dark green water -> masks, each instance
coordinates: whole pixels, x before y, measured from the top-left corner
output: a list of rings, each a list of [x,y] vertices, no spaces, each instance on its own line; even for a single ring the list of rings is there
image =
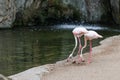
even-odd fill
[[[75,26],[71,25],[57,25],[52,28],[43,29],[37,28],[21,28],[4,30],[0,30],[0,73],[6,75],[6,76],[18,73],[19,72],[23,71],[32,67],[38,66],[49,63],[54,63],[57,61],[61,60],[66,59],[71,52],[74,46],[74,40],[73,36],[71,32],[72,30]],[[104,38],[102,39],[94,40],[93,42],[93,46],[99,45],[99,41],[100,41],[107,37],[120,34],[120,33],[119,29],[114,29],[103,27],[102,28],[97,26],[84,26],[87,28],[91,30],[95,30],[96,31],[100,34],[104,36]],[[84,51],[88,51],[87,49]]]

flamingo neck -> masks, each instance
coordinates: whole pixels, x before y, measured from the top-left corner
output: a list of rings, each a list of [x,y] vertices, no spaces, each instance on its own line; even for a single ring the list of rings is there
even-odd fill
[[[73,53],[74,53],[76,48],[78,44],[77,39],[78,38],[74,35],[75,42],[75,46],[71,54],[73,55]]]

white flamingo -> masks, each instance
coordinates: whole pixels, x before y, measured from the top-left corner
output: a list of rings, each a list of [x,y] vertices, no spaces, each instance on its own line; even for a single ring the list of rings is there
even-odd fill
[[[73,29],[72,33],[73,33],[75,40],[75,45],[73,49],[71,54],[69,56],[67,60],[68,62],[70,58],[71,59],[72,58],[75,51],[77,47],[79,41],[79,47],[78,54],[80,54],[80,51],[82,47],[80,38],[82,38],[80,37],[88,32],[86,28],[82,27],[75,27],[77,28]]]
[[[95,39],[100,38],[104,38],[96,32],[94,31],[89,31],[85,34],[84,35],[84,40],[85,44],[84,45],[81,49],[81,53],[80,56],[83,60],[83,56],[82,53],[83,49],[87,46],[87,40],[89,40],[90,50],[89,54],[88,63],[91,63],[92,51],[92,40]]]

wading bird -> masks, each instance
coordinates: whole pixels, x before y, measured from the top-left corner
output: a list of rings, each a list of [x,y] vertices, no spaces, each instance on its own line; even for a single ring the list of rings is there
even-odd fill
[[[88,59],[88,63],[91,63],[92,51],[92,40],[95,39],[100,38],[104,38],[96,32],[94,31],[89,31],[85,34],[84,35],[84,42],[85,42],[83,47],[81,49],[81,54],[80,55],[83,60],[82,53],[83,49],[87,46],[87,40],[89,40],[90,50]]]
[[[77,47],[77,46],[79,42],[79,48],[78,53],[80,56],[80,51],[82,47],[80,38],[82,38],[80,37],[88,32],[86,28],[82,27],[75,27],[77,28],[73,29],[72,33],[73,33],[75,40],[75,45],[73,49],[71,54],[69,56],[67,60],[68,61],[72,58],[75,51]]]

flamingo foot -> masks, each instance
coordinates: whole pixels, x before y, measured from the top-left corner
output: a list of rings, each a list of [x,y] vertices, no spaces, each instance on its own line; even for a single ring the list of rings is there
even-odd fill
[[[89,59],[87,63],[89,64],[93,61],[90,60]]]
[[[82,62],[85,62],[84,58],[83,60],[82,58]]]
[[[72,59],[72,57],[68,57],[67,62],[70,62]]]
[[[73,63],[81,64],[79,63],[84,62],[86,61],[80,57],[78,59],[73,61]]]
[[[72,63],[76,63],[76,60],[73,60]]]
[[[82,61],[82,59],[78,59],[80,60],[76,61],[76,64],[80,64]]]

